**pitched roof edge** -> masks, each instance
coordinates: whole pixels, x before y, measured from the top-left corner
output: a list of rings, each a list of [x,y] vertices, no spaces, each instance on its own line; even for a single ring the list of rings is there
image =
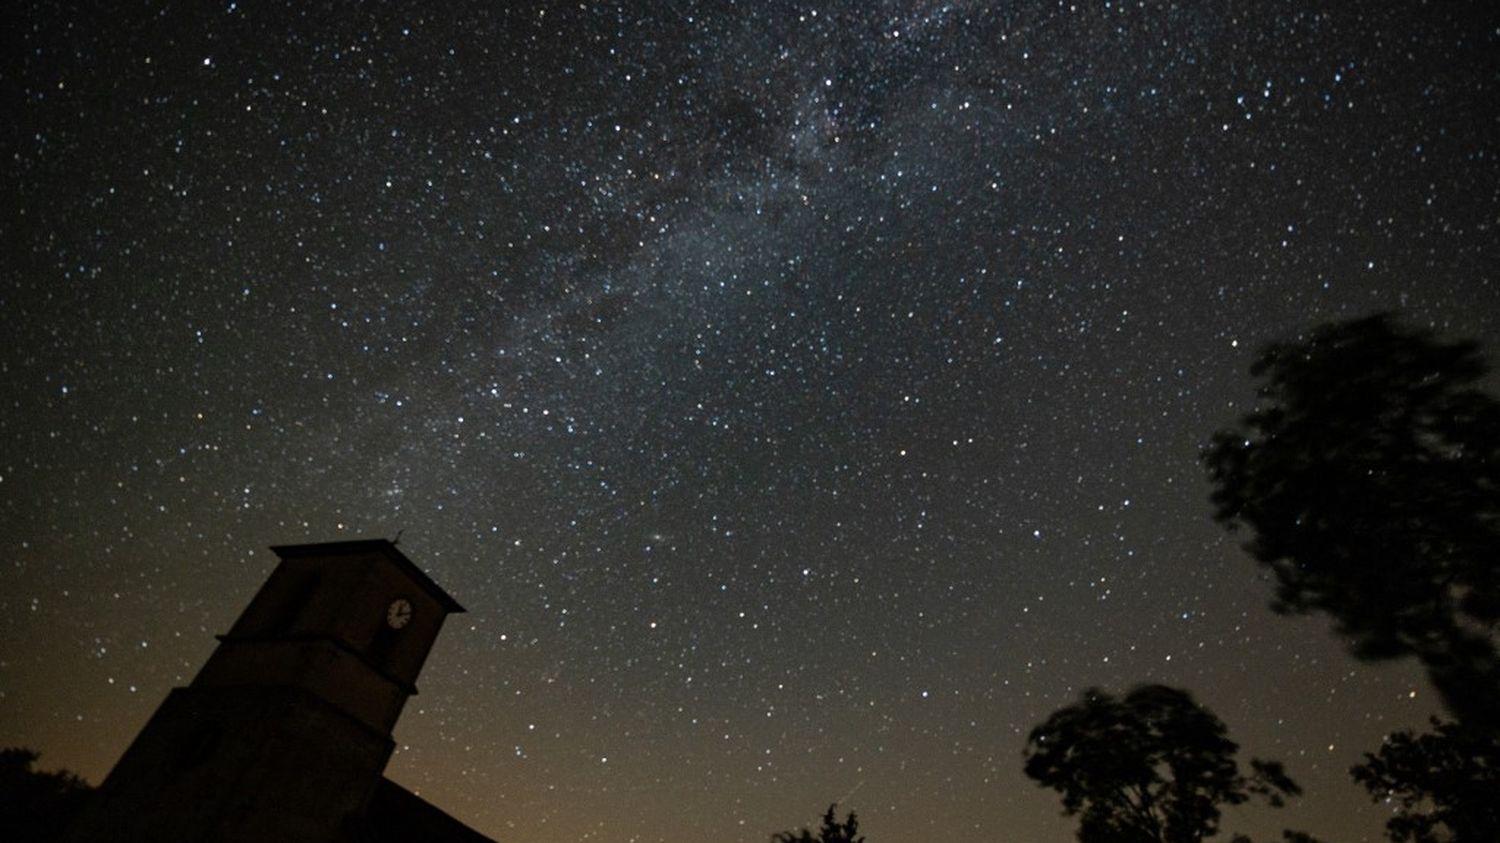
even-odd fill
[[[283,560],[308,556],[327,555],[335,556],[371,553],[378,553],[397,565],[414,581],[436,599],[448,613],[462,613],[466,611],[456,600],[399,550],[393,542],[385,539],[363,539],[332,542],[271,546],[271,550]]]

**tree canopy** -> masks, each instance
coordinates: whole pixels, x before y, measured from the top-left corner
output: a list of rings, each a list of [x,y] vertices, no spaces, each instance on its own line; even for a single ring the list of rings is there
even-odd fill
[[[811,831],[805,828],[798,832],[782,832],[772,835],[772,843],[864,843],[865,837],[858,834],[858,821],[855,813],[851,811],[844,822],[840,823],[836,818],[835,809],[837,804],[831,804],[823,817],[818,836],[814,837]]]
[[[1378,754],[1366,754],[1364,762],[1351,770],[1355,780],[1364,785],[1378,802],[1389,800],[1397,805],[1397,813],[1386,823],[1390,838],[1401,843],[1492,843],[1500,840],[1500,743],[1493,734],[1434,719],[1432,733],[1417,735],[1405,730],[1388,737]]]
[[[1225,723],[1182,690],[1159,685],[1143,685],[1118,698],[1097,689],[1088,689],[1078,703],[1059,709],[1030,733],[1025,754],[1025,774],[1041,785],[1062,793],[1065,815],[1080,817],[1080,843],[1194,843],[1217,834],[1222,806],[1242,804],[1257,795],[1278,808],[1284,797],[1301,793],[1277,762],[1251,760],[1251,775],[1243,775],[1235,758],[1239,746],[1228,738]]]
[[[41,843],[60,839],[63,831],[79,813],[92,790],[81,778],[65,770],[47,772],[35,769],[34,765],[40,756],[37,752],[23,748],[0,748],[0,829],[5,829],[5,839],[19,843]]]
[[[1248,551],[1276,576],[1275,610],[1293,613],[1325,612],[1332,617],[1358,659],[1376,660],[1413,656],[1420,660],[1448,709],[1471,727],[1500,727],[1500,663],[1493,630],[1500,619],[1500,403],[1477,388],[1488,370],[1474,342],[1441,342],[1429,331],[1406,328],[1383,314],[1352,321],[1321,325],[1304,341],[1274,344],[1265,349],[1250,371],[1260,380],[1257,405],[1234,426],[1216,434],[1202,457],[1214,483],[1216,518],[1231,529],[1249,528]]]

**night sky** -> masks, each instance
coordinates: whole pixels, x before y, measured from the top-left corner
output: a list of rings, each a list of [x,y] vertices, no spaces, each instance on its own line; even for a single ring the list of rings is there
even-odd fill
[[[751,841],[814,822],[831,801],[858,812],[871,843],[931,840],[1070,841],[1076,824],[1020,772],[1026,732],[1087,687],[1159,682],[1186,687],[1224,719],[1246,753],[1283,759],[1308,794],[1291,809],[1232,812],[1224,826],[1271,840],[1286,826],[1340,841],[1378,840],[1386,815],[1345,773],[1389,731],[1422,725],[1437,703],[1415,666],[1355,663],[1322,620],[1275,617],[1266,578],[1212,518],[1198,450],[1253,400],[1248,366],[1263,343],[1378,310],[1500,349],[1500,29],[1488,3],[834,2],[244,3],[27,3],[6,15],[0,379],[0,745],[26,745],[97,783],[167,692],[189,680],[275,563],[267,545],[401,535],[400,547],[470,610],[449,620],[399,727],[390,776],[499,841]]]

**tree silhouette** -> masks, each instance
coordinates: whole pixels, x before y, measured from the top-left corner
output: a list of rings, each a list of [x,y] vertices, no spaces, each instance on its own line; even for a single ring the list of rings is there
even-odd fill
[[[824,815],[818,836],[814,837],[809,829],[804,828],[799,832],[782,832],[771,835],[773,843],[864,843],[866,837],[858,835],[858,821],[855,813],[851,811],[843,823],[838,822],[835,815],[836,804],[831,804]]]
[[[1282,833],[1282,839],[1283,843],[1323,843],[1323,841],[1308,833],[1294,830],[1284,830]],[[1252,839],[1245,835],[1237,834],[1231,838],[1230,843],[1255,843]]]
[[[1235,759],[1238,745],[1228,738],[1226,726],[1213,713],[1197,704],[1186,691],[1159,685],[1143,685],[1119,699],[1097,689],[1087,690],[1079,703],[1059,709],[1030,733],[1025,754],[1025,774],[1041,785],[1061,792],[1065,816],[1080,816],[1079,843],[1195,843],[1217,833],[1221,806],[1242,804],[1255,795],[1280,808],[1284,796],[1301,794],[1278,762],[1251,760],[1252,774],[1243,776]]]
[[[1360,660],[1379,660],[1410,656],[1419,659],[1449,711],[1471,727],[1500,727],[1500,663],[1493,631],[1500,614],[1500,403],[1476,388],[1488,370],[1473,342],[1440,342],[1431,332],[1400,327],[1387,313],[1353,321],[1321,325],[1304,342],[1272,344],[1250,370],[1259,379],[1259,404],[1232,428],[1218,432],[1202,456],[1213,481],[1216,518],[1231,529],[1249,527],[1248,551],[1276,575],[1275,610],[1285,613],[1327,612]]]
[[[1408,730],[1389,736],[1377,755],[1366,754],[1364,763],[1353,768],[1354,779],[1365,786],[1376,801],[1393,800],[1399,807],[1398,814],[1386,823],[1390,838],[1401,843],[1492,843],[1500,840],[1500,742],[1493,734],[1433,719],[1434,732],[1417,736]]]
[[[1285,830],[1283,833],[1283,839],[1284,843],[1322,843],[1319,839],[1305,832],[1290,830]]]
[[[18,843],[39,843],[61,839],[62,833],[80,811],[92,790],[82,779],[67,771],[43,772],[33,768],[40,756],[37,752],[22,748],[0,749],[0,829],[4,829],[4,839]]]

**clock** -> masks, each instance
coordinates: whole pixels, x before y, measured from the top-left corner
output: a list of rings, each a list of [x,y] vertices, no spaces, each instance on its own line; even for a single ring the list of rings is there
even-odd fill
[[[386,624],[393,629],[401,629],[408,625],[411,619],[413,611],[412,603],[403,598],[398,598],[390,603],[386,612]]]

